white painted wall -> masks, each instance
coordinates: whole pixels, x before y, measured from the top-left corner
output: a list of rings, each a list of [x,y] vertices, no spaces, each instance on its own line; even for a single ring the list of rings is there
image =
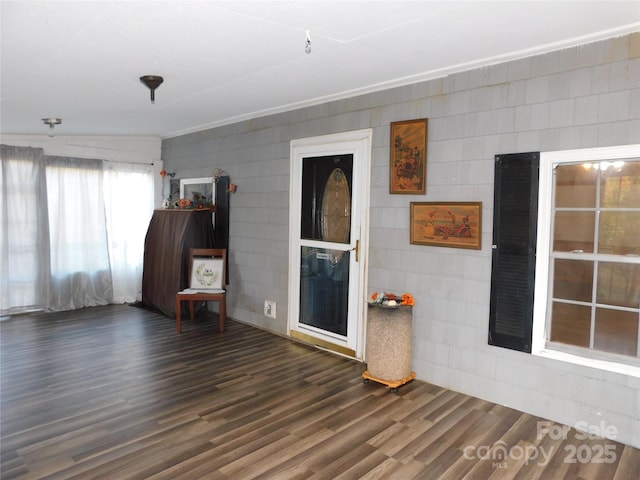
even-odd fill
[[[229,313],[232,317],[278,333],[286,333],[287,313],[289,142],[294,139],[368,128],[373,128],[369,267],[368,282],[370,291],[412,292],[415,296],[413,366],[420,379],[573,426],[581,421],[593,426],[603,421],[616,428],[619,441],[640,447],[640,379],[499,348],[487,345],[490,292],[494,154],[557,150],[640,143],[640,33],[457,74],[445,78],[307,108],[164,140],[161,153],[168,170],[175,170],[178,177],[207,176],[215,167],[227,170],[239,191],[231,196]],[[409,203],[413,201],[483,201],[483,238],[481,251],[409,245]],[[429,117],[428,172],[426,195],[389,195],[388,185],[390,121]],[[276,299],[278,318],[273,320],[263,316],[263,300]]]

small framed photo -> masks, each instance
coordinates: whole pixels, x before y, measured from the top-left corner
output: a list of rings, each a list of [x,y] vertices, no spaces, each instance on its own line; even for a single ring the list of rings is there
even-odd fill
[[[392,122],[390,132],[390,194],[425,194],[426,190],[428,123],[428,119],[418,119],[406,121]]]
[[[191,272],[190,287],[192,289],[208,290],[221,289],[223,284],[222,272],[223,272],[223,259],[203,258],[194,258]]]
[[[180,179],[180,199],[185,199],[190,200],[193,207],[194,208],[202,207],[207,208],[215,203],[215,185],[212,177],[203,177],[199,178]]]
[[[482,202],[410,202],[410,244],[473,249],[481,249],[482,215]]]

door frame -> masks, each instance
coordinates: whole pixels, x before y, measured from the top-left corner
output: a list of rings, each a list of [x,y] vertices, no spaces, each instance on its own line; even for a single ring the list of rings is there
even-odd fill
[[[364,344],[366,324],[365,311],[366,286],[368,260],[369,219],[371,164],[372,148],[372,128],[354,131],[292,140],[290,144],[290,184],[289,207],[289,270],[287,334],[307,342],[358,359],[364,359]],[[355,332],[347,331],[347,342],[328,340],[305,334],[295,327],[299,319],[300,274],[299,251],[302,183],[302,159],[308,157],[317,157],[344,154],[353,154],[354,170],[352,184],[352,213],[357,211],[360,225],[356,225],[356,231],[351,240],[359,240],[359,260],[356,264],[357,268],[350,275],[357,274],[358,287],[356,299],[349,299],[349,310],[356,320]]]

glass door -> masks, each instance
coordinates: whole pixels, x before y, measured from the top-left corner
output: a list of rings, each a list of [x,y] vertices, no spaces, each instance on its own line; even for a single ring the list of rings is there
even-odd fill
[[[361,346],[362,336],[363,286],[364,264],[361,257],[362,205],[366,202],[361,199],[363,190],[361,181],[362,169],[360,165],[363,157],[362,151],[351,144],[328,145],[316,148],[296,148],[292,158],[295,163],[294,169],[292,211],[291,221],[290,324],[291,335],[356,358]]]

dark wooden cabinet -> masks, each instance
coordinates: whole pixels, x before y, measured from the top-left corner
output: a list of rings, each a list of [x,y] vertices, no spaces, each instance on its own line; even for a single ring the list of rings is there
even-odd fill
[[[189,287],[188,268],[189,248],[215,248],[214,231],[211,212],[207,210],[193,210],[168,209],[154,211],[145,240],[142,288],[142,304],[147,307],[158,310],[169,317],[175,317],[175,294],[179,291]]]

